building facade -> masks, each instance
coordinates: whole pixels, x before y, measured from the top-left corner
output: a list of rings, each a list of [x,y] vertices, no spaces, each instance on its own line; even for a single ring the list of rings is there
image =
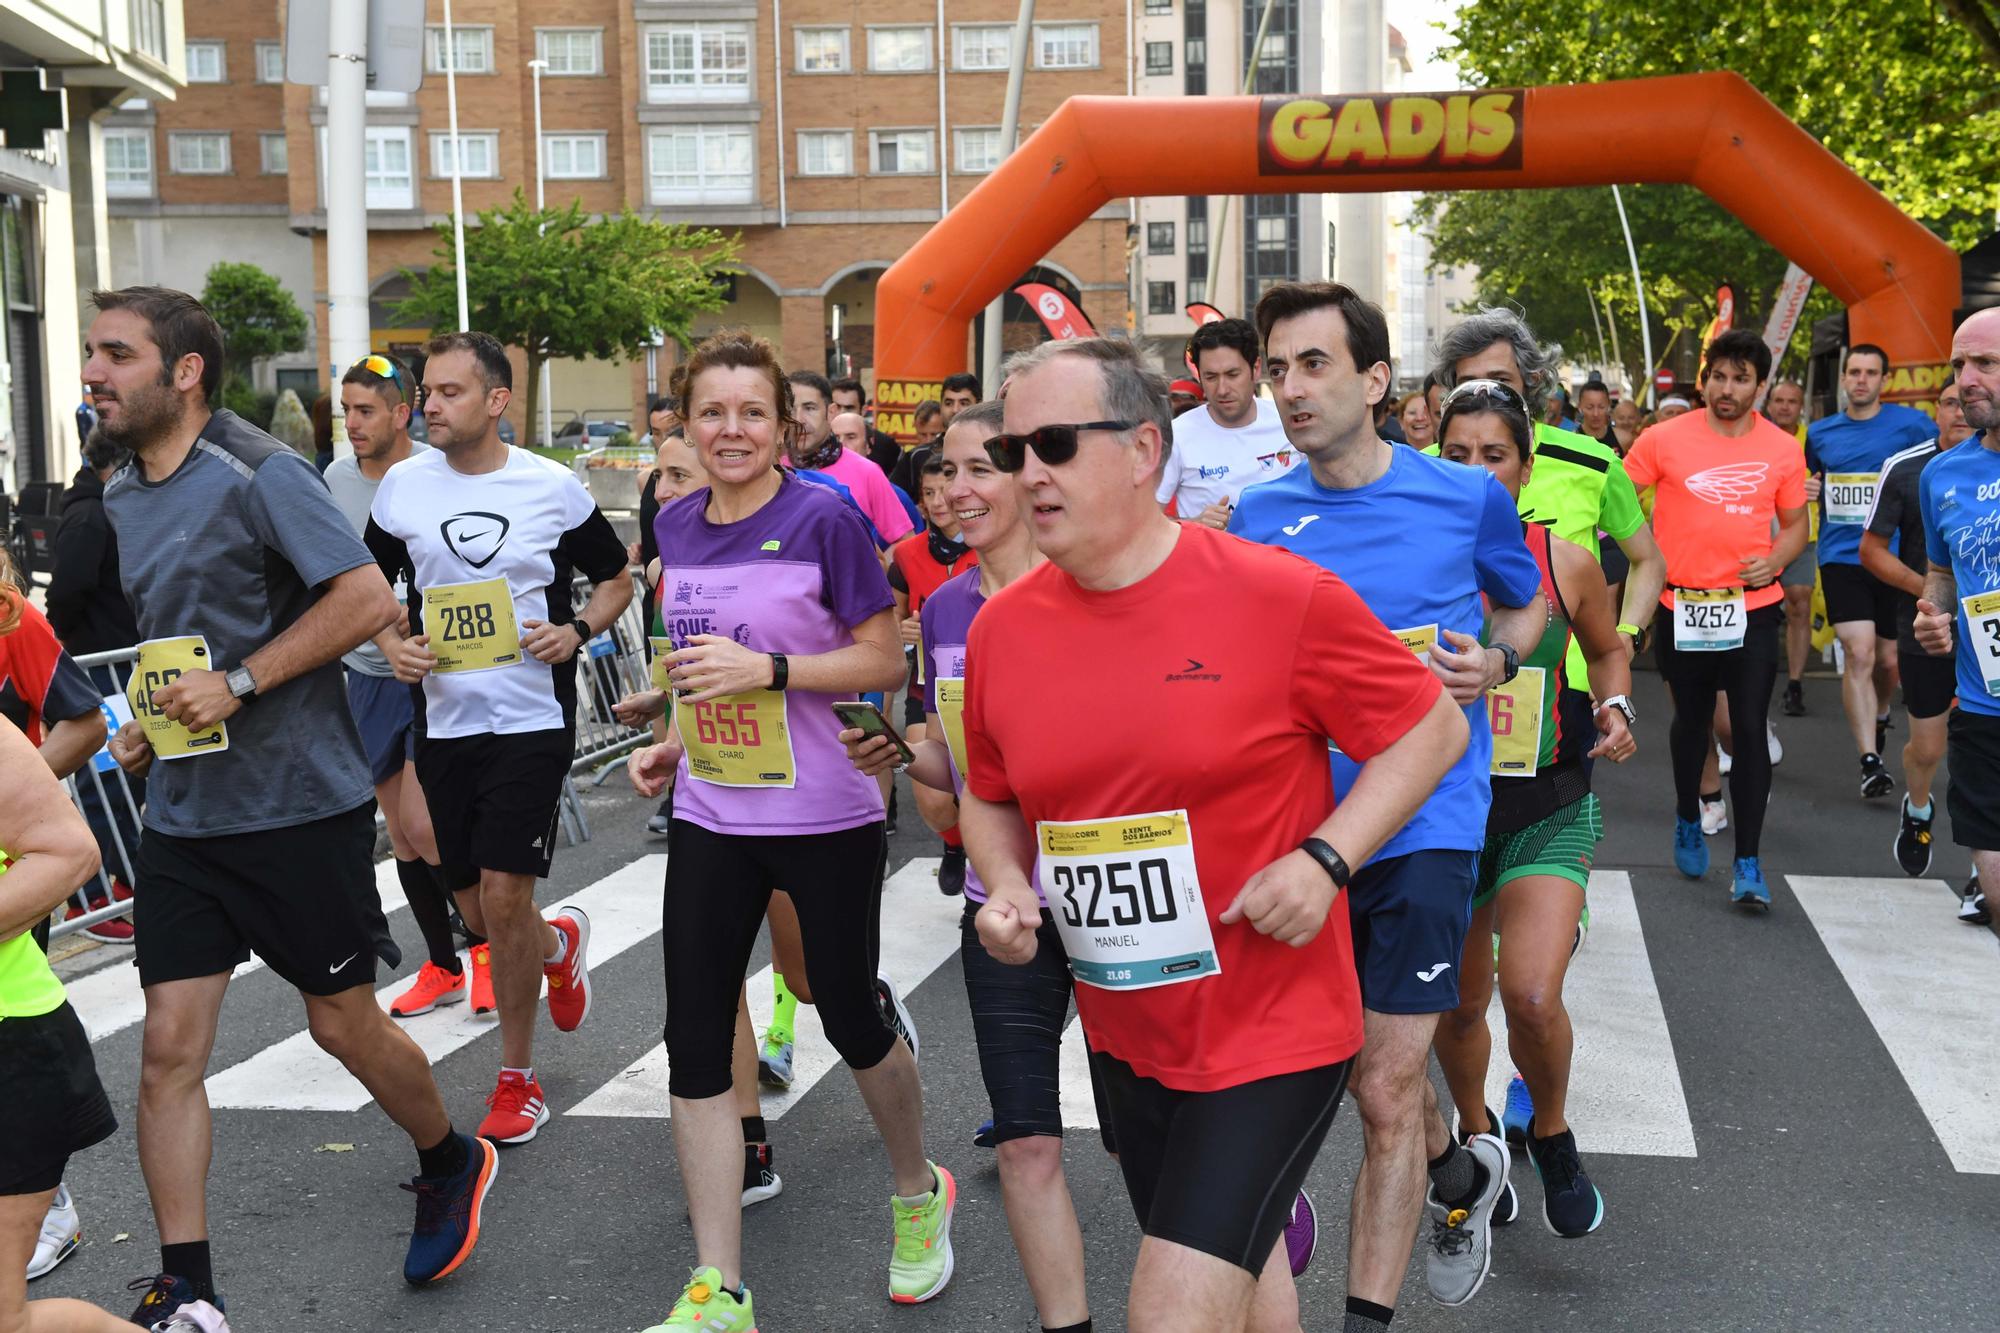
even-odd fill
[[[538,166],[551,206],[578,199],[594,214],[621,210],[740,233],[742,271],[729,281],[729,305],[696,328],[745,327],[776,341],[789,365],[873,374],[873,280],[995,167],[1016,7],[1010,0],[770,0],[456,0],[453,6],[461,180],[466,215],[535,193]],[[282,83],[282,0],[205,0],[186,35],[192,71],[184,98],[122,109],[111,119],[131,161],[150,165],[121,179],[115,206],[124,276],[197,288],[213,257],[255,258],[316,310],[316,349],[325,343],[325,198],[330,189],[363,189],[368,207],[372,330],[377,349],[409,352],[428,331],[400,326],[392,314],[404,271],[435,263],[436,227],[453,209],[442,0],[429,0],[423,88],[413,94],[369,93],[364,180],[327,182],[322,164],[325,124],[322,89]],[[1020,116],[1024,135],[1071,95],[1130,91],[1127,7],[1122,0],[1051,0],[1037,7]],[[1102,329],[1128,326],[1127,204],[1102,209],[1026,275],[1066,290]],[[633,420],[648,391],[664,378],[671,351],[640,364],[556,362],[551,378],[556,425],[576,415]],[[264,374],[331,373],[315,349]],[[536,144],[534,60],[541,62],[542,140]],[[534,438],[525,419],[514,421],[518,439]]]

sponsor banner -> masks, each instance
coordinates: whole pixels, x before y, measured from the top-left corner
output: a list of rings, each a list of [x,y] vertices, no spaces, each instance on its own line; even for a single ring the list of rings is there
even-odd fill
[[[1027,302],[1044,324],[1052,338],[1059,340],[1096,336],[1096,331],[1090,321],[1070,299],[1057,289],[1041,283],[1023,283],[1012,290]]]
[[[874,427],[906,447],[916,442],[915,409],[924,400],[942,400],[942,379],[908,379],[878,378],[875,389],[875,412]]]
[[[1881,401],[1914,407],[1935,416],[1937,397],[1951,372],[1948,362],[1891,364],[1886,374],[1881,394]]]
[[[1522,164],[1522,120],[1525,96],[1520,88],[1492,90],[1340,97],[1278,96],[1264,97],[1260,111],[1259,171],[1266,176],[1293,176],[1338,171],[1344,174],[1425,171],[1519,169]]]

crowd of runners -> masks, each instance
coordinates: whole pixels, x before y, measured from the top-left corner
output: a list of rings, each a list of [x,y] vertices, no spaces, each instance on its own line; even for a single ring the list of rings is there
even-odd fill
[[[139,652],[110,756],[146,788],[131,928],[146,1012],[136,1108],[112,1107],[36,927],[96,872],[100,846],[60,783],[106,741],[94,684],[26,599],[0,579],[0,654],[41,687],[0,735],[0,1057],[14,1105],[0,1160],[0,1328],[221,1333],[229,1268],[209,1243],[210,1116],[203,1080],[230,976],[253,953],[302,995],[311,1033],[411,1140],[409,1284],[442,1281],[474,1255],[503,1156],[549,1127],[535,1051],[542,1004],[559,1034],[591,1018],[590,916],[574,903],[539,909],[574,747],[579,653],[645,588],[654,686],[618,701],[619,718],[654,731],[627,767],[666,842],[664,987],[672,1133],[693,1248],[648,1261],[692,1276],[629,1325],[755,1333],[742,1211],[783,1191],[759,1090],[792,1083],[800,1005],[811,1005],[879,1131],[890,1198],[887,1270],[850,1301],[929,1302],[951,1282],[958,1186],[926,1114],[917,1023],[881,965],[881,900],[899,782],[941,845],[940,891],[962,899],[960,963],[991,1118],[972,1137],[994,1153],[1022,1280],[1044,1333],[1090,1330],[1082,1230],[1064,1175],[1059,1049],[1072,1002],[1085,1034],[1099,1119],[1142,1233],[1124,1323],[1139,1330],[1295,1330],[1318,1218],[1303,1185],[1345,1098],[1361,1120],[1346,1257],[1345,1333],[1388,1328],[1414,1250],[1438,1303],[1475,1298],[1502,1227],[1533,1207],[1561,1238],[1596,1232],[1608,1211],[1567,1115],[1573,1031],[1562,982],[1589,925],[1588,879],[1606,820],[1592,771],[1657,743],[1672,757],[1673,800],[1617,812],[1736,906],[1771,908],[1760,838],[1779,750],[1769,708],[1800,716],[1816,585],[1835,638],[1862,802],[1895,793],[1887,750],[1898,687],[1907,711],[1896,865],[1925,875],[1940,800],[1976,867],[1958,914],[1985,923],[1981,882],[2000,874],[2000,310],[1961,325],[1937,418],[1880,402],[1887,354],[1865,343],[1845,352],[1841,411],[1803,425],[1804,396],[1753,333],[1725,332],[1705,348],[1696,393],[1647,417],[1594,380],[1571,399],[1546,351],[1517,314],[1482,310],[1445,336],[1431,384],[1395,403],[1383,311],[1338,284],[1282,284],[1190,340],[1191,379],[1170,384],[1124,339],[1049,341],[1011,359],[992,402],[972,375],[953,376],[910,451],[870,429],[860,384],[787,368],[763,339],[720,333],[692,350],[649,418],[658,462],[630,549],[570,471],[501,441],[513,374],[504,347],[480,332],[431,340],[419,382],[392,356],[363,357],[339,386],[351,454],[326,472],[212,402],[224,367],[220,330],[192,296],[154,287],[95,293],[83,380],[99,419],[92,456]],[[68,1158],[101,1142],[131,1113],[161,1250],[129,1322],[78,1301],[28,1301],[26,1284],[74,1249],[80,1207],[61,1184]],[[456,1003],[496,1016],[501,1062],[474,1126],[464,1089],[441,1089],[408,1028]],[[386,1013],[373,994],[378,964],[398,965],[372,871],[378,808],[426,957]],[[1514,1077],[1502,1109],[1486,1105],[1489,999],[1499,992]],[[1638,656],[1652,656],[1673,714],[1648,732],[1630,698]],[[771,938],[773,1019],[755,1031],[744,975],[762,932]],[[1730,870],[1710,878],[1710,843],[1728,832]]]

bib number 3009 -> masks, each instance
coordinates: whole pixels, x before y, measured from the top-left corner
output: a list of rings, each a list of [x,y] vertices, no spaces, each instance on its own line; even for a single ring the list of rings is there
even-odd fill
[[[1180,810],[1104,820],[1038,823],[1038,882],[1045,886],[1075,981],[1110,990],[1131,990],[1188,982],[1221,971],[1197,874],[1186,811]]]

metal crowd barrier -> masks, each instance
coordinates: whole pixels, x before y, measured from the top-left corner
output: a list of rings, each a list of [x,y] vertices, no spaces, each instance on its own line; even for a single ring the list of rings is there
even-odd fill
[[[589,840],[591,833],[573,777],[595,769],[594,785],[601,785],[625,754],[651,738],[646,729],[626,727],[613,714],[612,705],[627,693],[650,688],[645,586],[634,572],[635,599],[613,624],[588,643],[578,657],[576,726],[571,776],[565,778],[559,811],[562,830],[569,846]],[[113,878],[139,891],[134,870],[143,803],[124,771],[102,750],[65,781],[72,801],[90,824],[105,855],[93,885],[82,886],[76,898],[80,906],[101,895],[108,904],[51,925],[51,940],[62,938],[109,920],[131,917],[134,902],[114,896]],[[106,667],[121,692],[137,659],[137,647],[77,656],[74,660],[86,669]],[[119,705],[106,704],[105,713],[111,731],[130,716]],[[589,595],[589,581],[578,578],[574,586],[575,604],[580,605]],[[383,828],[383,816],[377,811],[377,826]]]

